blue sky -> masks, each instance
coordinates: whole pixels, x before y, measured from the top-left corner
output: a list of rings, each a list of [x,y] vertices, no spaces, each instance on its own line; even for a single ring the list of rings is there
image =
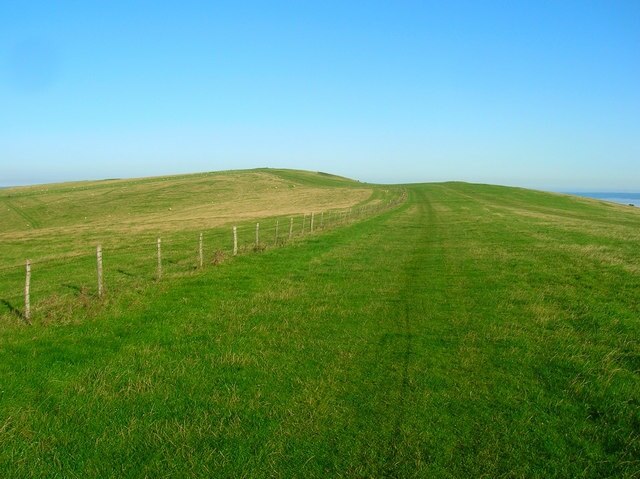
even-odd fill
[[[411,182],[459,180],[562,190],[640,190],[640,5],[639,1],[417,2],[395,1],[249,2],[7,2],[0,2],[0,185],[151,175],[269,166],[326,171],[374,182]]]

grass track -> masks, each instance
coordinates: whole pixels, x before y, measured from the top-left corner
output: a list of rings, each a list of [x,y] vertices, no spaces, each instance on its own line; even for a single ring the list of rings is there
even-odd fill
[[[295,246],[242,257],[216,268],[162,285],[134,303],[130,296],[113,302],[97,319],[60,327],[39,326],[4,331],[0,341],[0,432],[0,468],[9,477],[287,477],[637,477],[640,472],[640,330],[638,216],[637,212],[521,190],[456,184],[412,186],[407,206],[358,224],[310,238]]]

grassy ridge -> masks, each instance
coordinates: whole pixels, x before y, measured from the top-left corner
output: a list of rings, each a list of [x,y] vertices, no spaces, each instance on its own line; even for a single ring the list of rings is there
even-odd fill
[[[197,263],[198,236],[202,231],[205,236],[205,253],[207,263],[231,251],[231,225],[238,225],[241,249],[248,249],[254,242],[256,220],[261,222],[263,244],[275,244],[276,226],[279,222],[279,241],[288,237],[290,218],[294,220],[294,236],[300,235],[304,224],[303,215],[315,212],[318,216],[315,228],[341,223],[341,213],[348,208],[385,203],[398,195],[398,189],[375,189],[347,179],[324,174],[298,171],[262,169],[128,180],[112,180],[8,189],[0,192],[0,290],[0,322],[17,321],[23,306],[24,262],[28,257],[33,263],[33,297],[35,313],[44,321],[70,320],[69,309],[75,307],[74,303],[89,303],[95,293],[95,248],[98,243],[103,245],[108,285],[112,292],[139,287],[155,277],[156,237],[163,237],[164,268],[167,273],[183,274],[192,271]],[[306,229],[311,227],[307,218]]]
[[[330,477],[636,477],[640,471],[640,338],[639,211],[525,190],[453,183],[411,186],[408,203],[401,209],[279,249],[241,258],[113,301],[92,320],[55,328],[40,325],[3,331],[0,340],[0,467],[7,477],[158,477]]]
[[[290,215],[350,207],[368,200],[374,189],[349,180],[306,172],[264,169],[266,170],[232,171],[180,176],[34,186],[0,190],[0,227],[0,252],[4,264],[15,259],[22,261],[24,256],[17,258],[15,254],[41,256],[55,251],[56,246],[67,244],[71,241],[97,239],[104,240],[114,237],[120,240],[141,235],[209,228],[243,220],[269,216]]]

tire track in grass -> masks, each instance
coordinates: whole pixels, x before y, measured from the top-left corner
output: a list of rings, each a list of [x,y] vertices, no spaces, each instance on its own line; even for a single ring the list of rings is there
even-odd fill
[[[410,392],[409,366],[412,359],[413,349],[412,311],[416,300],[412,283],[417,280],[418,267],[419,263],[416,262],[417,248],[417,242],[413,242],[414,247],[409,260],[403,267],[403,274],[406,279],[398,298],[402,308],[402,319],[401,323],[402,333],[399,337],[403,341],[399,345],[403,352],[399,355],[401,360],[400,375],[397,381],[397,398],[395,408],[396,410],[392,428],[386,446],[389,456],[384,465],[384,476],[393,476],[395,467],[399,462],[399,451],[402,441],[402,429],[405,422],[407,411],[407,397]],[[424,219],[424,204],[420,202],[417,209],[418,211],[417,218]]]
[[[429,241],[434,234],[435,212],[431,204],[422,191],[413,192],[418,198],[414,200],[416,211],[413,218],[419,229],[410,243],[412,248],[407,261],[401,266],[404,283],[398,294],[401,318],[401,333],[397,338],[402,340],[397,346],[401,351],[398,356],[401,361],[395,386],[396,390],[392,426],[386,445],[387,455],[383,467],[384,477],[394,477],[405,474],[407,462],[413,458],[406,457],[405,430],[408,426],[406,422],[417,388],[412,366],[422,359],[415,350],[417,335],[430,333],[420,327],[427,313],[423,296],[425,291],[432,289],[424,286],[431,284],[426,268],[429,255],[432,262],[442,256],[433,255],[435,249],[440,249],[439,241]]]
[[[440,321],[433,330],[426,299],[439,298],[444,292],[430,284],[433,280],[428,271],[442,269],[442,254],[434,254],[443,247],[432,227],[435,213],[422,192],[414,192],[412,200],[405,208],[383,218],[365,235],[359,235],[327,253],[328,257],[342,257],[349,266],[342,280],[351,287],[346,299],[352,311],[360,313],[356,322],[345,326],[344,334],[355,335],[358,339],[348,344],[353,353],[348,368],[344,368],[339,382],[347,388],[325,392],[336,396],[338,403],[349,408],[350,414],[330,417],[336,426],[323,439],[327,442],[335,442],[334,434],[341,429],[340,424],[350,425],[358,435],[343,438],[354,443],[344,455],[354,459],[340,467],[341,459],[335,461],[337,469],[349,475],[378,477],[403,475],[412,470],[416,457],[425,446],[419,435],[426,416],[418,409],[424,405],[427,383],[418,375],[427,368],[429,359],[417,345],[421,342],[440,350],[438,354],[448,354],[449,343],[430,343],[439,333],[438,328],[447,327],[448,321]],[[417,412],[421,418],[407,422]],[[362,304],[361,297],[366,294],[369,300]]]
[[[409,366],[413,353],[413,334],[411,331],[411,325],[409,308],[409,304],[405,301],[402,325],[404,331],[403,338],[403,344],[404,350],[401,356],[402,367],[399,380],[397,410],[396,416],[393,422],[393,427],[389,438],[387,447],[390,451],[390,457],[387,463],[388,467],[397,464],[398,454],[398,446],[401,442],[402,434],[402,430],[407,412],[407,403],[406,398],[410,388],[409,370]],[[385,475],[391,475],[393,471],[388,469]]]
[[[14,205],[6,196],[3,200],[7,207],[11,209],[15,213],[28,222],[30,226],[37,229],[41,226],[40,222],[20,208]]]

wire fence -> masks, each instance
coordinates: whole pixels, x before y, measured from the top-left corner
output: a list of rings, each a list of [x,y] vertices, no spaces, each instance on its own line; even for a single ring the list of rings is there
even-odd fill
[[[196,230],[175,231],[158,235],[143,233],[130,238],[106,237],[97,244],[89,244],[80,251],[70,251],[28,259],[23,262],[0,266],[0,319],[25,323],[37,322],[60,321],[70,317],[75,309],[82,308],[88,311],[100,308],[103,299],[117,296],[119,292],[137,290],[159,281],[165,281],[231,260],[235,256],[264,251],[269,248],[283,247],[309,235],[314,235],[372,217],[397,206],[406,200],[406,191],[390,199],[343,209],[335,209],[292,216],[267,217],[256,220],[239,222],[230,226]]]

